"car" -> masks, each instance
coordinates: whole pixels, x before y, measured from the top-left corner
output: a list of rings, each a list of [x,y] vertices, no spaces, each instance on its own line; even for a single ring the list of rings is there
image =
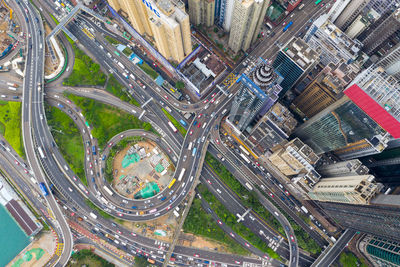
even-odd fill
[[[294,238],[293,235],[290,235],[290,238],[292,242],[294,242]]]
[[[199,254],[194,254],[194,257],[199,257]]]
[[[235,237],[235,233],[234,235],[231,231],[230,235],[233,237]]]
[[[203,102],[205,105],[208,101],[208,99],[205,99]]]
[[[273,193],[271,192],[269,193],[270,197],[274,197]]]
[[[85,188],[84,192],[87,194],[89,194],[89,193]]]
[[[193,133],[192,129],[189,133],[189,135],[192,135]]]
[[[93,168],[93,166],[91,162],[89,164],[90,169],[91,168]]]
[[[90,152],[90,149],[88,147],[87,149],[87,153],[89,156]]]
[[[110,142],[108,146],[111,147],[113,144],[113,142]]]
[[[257,161],[255,161],[255,164],[258,166],[260,166],[260,163]]]
[[[210,180],[207,180],[207,182],[211,185],[212,184]]]
[[[16,160],[15,159],[15,164],[18,165],[20,165],[20,163]]]
[[[120,134],[120,138],[123,138],[124,137],[123,133],[121,136]]]
[[[282,26],[285,26],[286,24],[286,22],[283,22]]]
[[[167,209],[165,210],[169,210],[171,207],[171,206],[169,206],[165,208]]]
[[[138,236],[133,232],[131,232],[131,235],[135,237]]]
[[[219,219],[218,222],[217,220],[218,224],[222,225],[222,223]]]
[[[250,246],[246,241],[245,244],[247,247],[251,247]]]
[[[201,112],[198,116],[198,118],[201,118],[203,115]]]
[[[70,192],[74,192],[73,191],[71,187],[68,187],[68,189]]]
[[[123,217],[123,214],[121,213],[117,213],[118,216]]]
[[[290,17],[291,18],[295,15],[293,14],[291,14]]]
[[[289,196],[290,196],[290,193],[286,190],[285,189],[285,194]]]
[[[197,126],[197,128],[200,128],[201,124],[202,123],[198,123]]]
[[[74,176],[72,177],[74,181],[77,181],[77,178]]]
[[[216,143],[219,144],[220,144],[219,140],[217,139],[216,138]]]
[[[319,6],[323,7],[325,4],[323,3]]]
[[[264,37],[265,36],[264,32],[261,32],[261,36]]]
[[[269,257],[266,255],[263,256],[263,257],[268,260],[269,260]]]
[[[241,264],[241,262],[240,261],[236,261],[235,259],[235,264]]]
[[[66,100],[68,104],[71,104],[71,101],[67,99],[68,100]]]
[[[128,85],[133,89],[133,85],[131,84]]]
[[[28,170],[24,169],[24,171],[27,175],[28,174]]]
[[[122,233],[120,230],[117,230],[118,235],[119,234],[123,234]]]
[[[216,93],[213,93],[211,96],[212,98],[215,97]]]
[[[164,98],[168,100],[169,99],[167,95],[164,95]]]
[[[213,98],[210,102],[210,103],[214,103],[215,102],[215,98]]]

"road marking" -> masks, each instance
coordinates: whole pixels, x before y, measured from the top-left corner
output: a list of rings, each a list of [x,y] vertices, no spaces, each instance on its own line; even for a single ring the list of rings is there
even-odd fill
[[[138,118],[140,121],[142,117],[146,111],[144,109],[143,111]]]
[[[144,108],[147,104],[153,100],[152,96],[151,98],[146,101],[141,107]]]
[[[251,208],[248,209],[248,211],[247,209],[243,215],[239,215],[237,213],[238,216],[238,221],[237,219],[238,224],[239,222],[244,220],[244,218],[251,210]]]

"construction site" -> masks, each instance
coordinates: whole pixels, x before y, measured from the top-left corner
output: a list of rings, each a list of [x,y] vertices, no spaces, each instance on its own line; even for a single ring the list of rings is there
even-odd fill
[[[23,34],[20,27],[18,23],[13,16],[13,10],[6,4],[4,0],[1,0],[0,3],[0,54],[0,60],[5,58],[8,54],[16,48],[19,42],[18,40],[18,36]]]
[[[112,184],[114,189],[119,193],[127,198],[142,199],[151,197],[157,194],[165,188],[170,182],[174,173],[175,168],[169,159],[154,142],[147,140],[143,140],[133,145],[129,145],[115,156],[113,166],[114,178]]]

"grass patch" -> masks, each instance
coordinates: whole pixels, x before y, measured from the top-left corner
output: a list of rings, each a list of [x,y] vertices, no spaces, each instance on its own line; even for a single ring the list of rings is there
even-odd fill
[[[209,203],[212,209],[216,212],[217,216],[229,226],[232,230],[238,234],[250,243],[255,247],[259,249],[263,252],[268,254],[269,256],[278,260],[282,260],[279,255],[275,252],[269,247],[268,247],[266,243],[257,236],[249,229],[240,223],[236,223],[236,217],[210,192],[207,189],[204,185],[200,184],[197,189],[205,200]]]
[[[183,136],[185,136],[187,132],[187,130],[172,116],[168,111],[163,108],[162,109],[162,110],[167,117],[171,122]]]
[[[17,153],[22,157],[25,157],[25,154],[23,144],[21,126],[21,102],[15,102],[9,101],[11,102],[0,102],[0,132]]]
[[[81,50],[76,47],[76,45],[73,45],[74,55],[75,53],[75,59],[74,63],[73,70],[69,77],[65,78],[62,85],[70,86],[87,85],[92,85],[103,86],[106,81],[106,76],[100,69],[100,65],[96,63],[87,55]]]
[[[109,262],[97,255],[92,252],[91,250],[87,249],[83,249],[71,255],[71,259],[66,266],[71,267],[89,266],[110,267],[114,267],[115,265]]]
[[[189,212],[183,225],[183,230],[186,232],[201,236],[206,237],[211,239],[222,243],[226,245],[230,253],[241,255],[249,255],[249,252],[236,242],[220,228],[210,214],[205,212],[201,205],[201,199],[195,198],[192,203]]]
[[[104,38],[110,43],[114,45],[116,44],[120,44],[118,43],[120,42],[115,39],[109,36],[105,35]]]
[[[129,56],[134,52],[129,48],[127,46],[122,52],[128,57]]]
[[[339,261],[341,264],[341,265],[346,267],[349,266],[367,267],[368,265],[366,264],[364,259],[360,259],[356,257],[353,253],[349,252],[342,252],[340,255]]]
[[[88,185],[84,170],[84,166],[85,154],[84,147],[81,135],[79,130],[76,126],[73,120],[66,114],[58,108],[47,105],[45,107],[46,115],[52,134],[62,154],[67,162],[71,168],[80,179],[83,184],[87,186]]]
[[[50,15],[54,22],[55,22],[58,26],[59,22],[51,13]]]
[[[123,101],[127,102],[133,105],[140,107],[140,104],[128,93],[126,88],[118,82],[112,74],[110,74],[106,88],[106,92],[107,91],[114,95],[118,97]]]
[[[113,179],[113,163],[115,155],[120,151],[125,148],[129,145],[133,145],[142,140],[143,140],[143,138],[139,136],[131,136],[133,137],[129,137],[125,138],[112,147],[109,152],[108,158],[106,159],[105,172],[105,177],[108,182],[111,183]]]
[[[275,229],[284,236],[285,234],[284,229],[277,219],[270,213],[265,209],[259,201],[255,192],[249,191],[243,186],[240,183],[226,168],[223,164],[216,159],[207,151],[205,160],[214,171],[222,180],[225,184],[235,192],[245,206],[249,207],[263,218],[269,226]]]
[[[144,72],[150,76],[153,80],[157,78],[159,75],[154,69],[145,62],[141,63],[143,64],[137,64]]]
[[[115,217],[109,214],[98,207],[88,199],[85,199],[85,203],[92,209],[97,211],[100,215],[101,216],[106,219],[116,219]]]
[[[300,226],[280,207],[275,203],[274,199],[273,199],[256,185],[258,189],[269,201],[275,205],[277,209],[279,209],[282,214],[286,217],[294,231],[295,235],[297,239],[298,246],[304,250],[311,253],[312,254],[316,255],[320,254],[321,250],[321,248],[309,234]],[[310,219],[307,217],[302,216],[302,220],[303,218],[308,224]]]
[[[114,107],[107,105],[91,99],[70,94],[67,94],[67,97],[72,100],[75,104],[81,108],[84,116],[93,128],[91,131],[92,135],[97,139],[100,149],[104,147],[108,141],[115,135],[123,131],[131,129],[142,129],[155,132],[150,123],[140,121],[139,119],[126,112]]]

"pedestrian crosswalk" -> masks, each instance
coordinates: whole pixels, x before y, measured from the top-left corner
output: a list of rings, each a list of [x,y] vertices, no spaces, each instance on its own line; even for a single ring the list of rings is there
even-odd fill
[[[64,243],[58,243],[55,254],[59,256],[61,256],[64,246]]]

